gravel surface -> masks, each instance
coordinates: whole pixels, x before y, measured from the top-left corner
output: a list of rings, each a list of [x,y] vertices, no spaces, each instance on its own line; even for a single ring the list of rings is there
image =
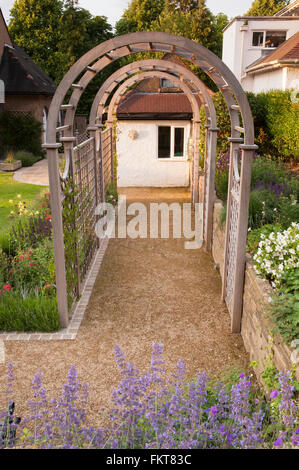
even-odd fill
[[[11,341],[5,343],[5,363],[0,363],[1,385],[1,408],[5,401],[7,363],[13,361],[15,374],[14,395],[17,416],[23,416],[26,412],[26,402],[31,396],[31,381],[38,369],[44,372],[44,385],[50,397],[60,392],[70,365],[75,364],[81,381],[90,384],[89,418],[92,423],[99,424],[101,414],[100,409],[109,407],[111,393],[120,380],[120,375],[114,359],[114,345],[118,345],[125,351],[127,358],[143,371],[149,366],[153,341],[163,344],[165,352],[164,357],[167,369],[171,372],[181,356],[185,359],[188,377],[192,377],[197,370],[206,370],[210,376],[215,376],[230,367],[245,368],[249,361],[240,335],[230,333],[230,319],[226,306],[221,300],[221,281],[219,273],[215,270],[212,256],[201,250],[184,250],[184,239],[111,239],[109,244],[87,309],[76,340],[72,341]],[[153,200],[163,200],[171,202],[175,200],[188,201],[188,193],[181,189],[149,189],[139,190],[131,188],[121,192],[126,194],[129,202],[143,200],[146,204]]]

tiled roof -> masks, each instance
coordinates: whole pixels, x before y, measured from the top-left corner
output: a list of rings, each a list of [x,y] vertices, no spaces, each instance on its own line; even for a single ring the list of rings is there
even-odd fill
[[[246,71],[252,71],[256,66],[262,67],[274,62],[278,62],[288,60],[299,59],[299,32],[295,34],[276,49],[265,57],[263,57],[254,62],[247,67]]]
[[[172,115],[178,115],[190,119],[192,116],[192,110],[188,97],[183,93],[141,93],[131,92],[120,103],[117,110],[117,116],[122,118],[129,117],[132,115],[140,115],[140,118],[146,115],[150,115],[155,118]],[[201,101],[199,97],[195,95],[195,96],[200,106],[201,105]]]
[[[42,71],[20,47],[14,45],[14,47],[6,46],[5,45],[0,64],[0,78],[5,82],[5,92],[9,94],[35,94],[54,95],[56,88],[55,82]]]

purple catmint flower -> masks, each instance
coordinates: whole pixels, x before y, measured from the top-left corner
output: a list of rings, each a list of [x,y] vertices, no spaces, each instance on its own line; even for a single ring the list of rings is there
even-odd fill
[[[214,416],[218,411],[218,409],[214,406],[213,405],[210,409],[210,411]]]
[[[273,390],[270,394],[270,398],[276,398],[279,394],[280,393],[276,390]]]
[[[278,439],[273,442],[273,445],[277,447],[281,447],[283,443],[282,439],[279,437]]]

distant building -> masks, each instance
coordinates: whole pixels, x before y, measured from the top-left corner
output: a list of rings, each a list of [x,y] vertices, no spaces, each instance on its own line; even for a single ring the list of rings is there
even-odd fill
[[[299,88],[299,41],[298,37],[299,25],[299,0],[296,0],[272,17],[236,17],[227,25],[223,32],[223,50],[222,59],[235,75],[245,90],[255,92],[267,91],[271,89],[282,89]]]
[[[8,110],[15,113],[30,113],[43,124],[43,133],[42,140],[45,141],[45,136],[48,110],[56,88],[55,82],[42,71],[23,50],[15,44],[10,37],[1,9],[0,10],[0,78],[4,83],[5,90],[4,103],[0,103],[0,111]]]
[[[192,144],[192,129],[191,122],[193,115],[190,103],[186,95],[172,84],[170,80],[155,77],[142,81],[132,90],[124,96],[117,109],[117,114],[119,134],[117,143],[118,163],[118,187],[138,186],[167,187],[188,187],[190,182],[191,158],[192,152],[189,151]],[[180,58],[172,54],[165,54],[164,59],[184,65]],[[201,106],[199,96],[195,96]]]

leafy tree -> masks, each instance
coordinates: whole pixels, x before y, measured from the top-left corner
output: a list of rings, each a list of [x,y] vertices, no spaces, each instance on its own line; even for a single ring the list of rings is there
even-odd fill
[[[132,0],[130,4],[123,14],[120,20],[116,24],[116,34],[119,35],[137,31],[146,31],[151,29],[152,22],[156,20],[162,11],[164,7],[164,0]]]
[[[288,5],[289,5],[290,1],[291,0],[254,0],[251,7],[247,13],[245,14],[248,16],[272,16],[279,11]]]
[[[58,83],[70,67],[79,57],[98,44],[112,37],[112,28],[105,16],[92,16],[90,12],[77,6],[77,0],[16,0],[11,11],[11,20],[9,26],[10,33],[16,44],[23,48],[32,59],[50,76]]]
[[[58,45],[60,34],[59,22],[63,9],[63,1],[59,0],[16,0],[10,12],[11,16],[11,20],[9,26],[9,31],[14,42],[25,50],[30,57],[51,77],[55,78],[57,70],[57,64],[61,58],[58,49]]]
[[[205,46],[206,47],[215,52],[219,50],[218,43],[219,39],[213,14],[211,12],[206,6],[206,0],[199,0],[196,7],[190,10],[192,1],[187,2],[190,8],[187,9],[182,12],[174,7],[174,3],[181,3],[179,2],[174,2],[170,0],[166,1],[165,7],[156,21],[152,23],[151,29],[161,31],[172,33],[186,37]]]
[[[97,16],[93,17],[89,11],[75,6],[74,0],[68,0],[65,5],[65,8],[60,19],[60,39],[58,45],[58,49],[64,57],[63,73],[61,78],[71,65],[89,50],[98,44],[112,37],[112,29],[111,25],[107,23],[107,18],[103,16]]]
[[[191,11],[197,8],[198,4],[198,0],[169,0],[168,3],[169,7],[173,9],[174,11],[178,11],[182,13],[182,12]]]
[[[105,16],[97,16],[93,17],[89,11],[78,7],[78,0],[16,0],[11,11],[11,21],[9,25],[10,33],[15,43],[24,49],[31,58],[50,76],[58,83],[73,63],[89,50],[98,44],[112,37],[112,28]],[[83,113],[88,112],[90,105],[97,90],[107,76],[107,70],[94,79],[83,95],[79,103],[78,112]]]
[[[223,30],[225,27],[229,22],[227,15],[221,12],[214,17],[214,19],[217,38],[217,45],[215,50],[213,51],[220,57],[222,57],[223,34]]]

